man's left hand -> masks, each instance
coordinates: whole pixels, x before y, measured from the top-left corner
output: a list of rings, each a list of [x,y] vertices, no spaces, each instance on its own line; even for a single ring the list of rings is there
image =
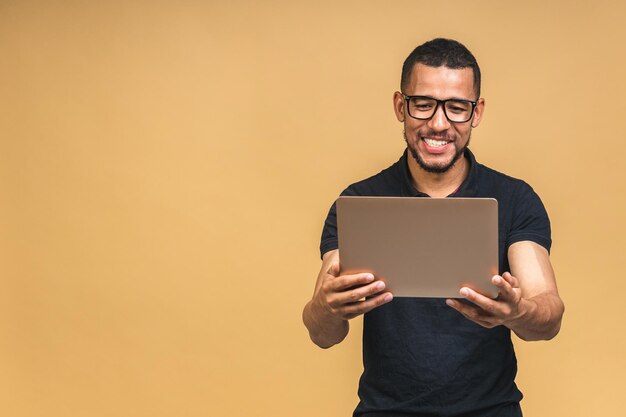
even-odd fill
[[[446,304],[458,311],[470,320],[486,328],[492,328],[499,325],[504,325],[508,327],[516,320],[525,315],[526,305],[525,301],[522,297],[522,292],[519,285],[519,281],[509,273],[505,272],[502,276],[497,275],[492,278],[492,283],[499,289],[499,294],[496,299],[492,299],[480,294],[473,290],[467,287],[462,287],[459,294],[474,304],[469,304],[463,303],[457,300],[449,299],[446,300]]]

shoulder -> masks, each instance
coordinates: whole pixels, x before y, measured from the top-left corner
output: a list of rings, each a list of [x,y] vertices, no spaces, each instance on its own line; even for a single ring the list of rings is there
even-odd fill
[[[516,205],[521,201],[529,199],[536,200],[540,200],[533,188],[525,181],[521,179],[513,177],[481,164],[477,163],[477,172],[479,192],[480,196],[486,196],[496,198],[501,206]]]
[[[516,193],[532,191],[532,187],[522,179],[513,177],[481,164],[477,162],[477,170],[480,184],[485,187],[490,187],[500,191],[508,191]]]
[[[343,196],[397,196],[402,195],[402,185],[403,175],[402,164],[406,163],[403,155],[396,163],[374,175],[363,180],[354,183],[347,187],[341,194]],[[338,248],[336,202],[332,204],[323,227],[320,249],[322,255],[331,250]]]
[[[516,242],[528,240],[539,244],[549,251],[551,246],[551,230],[549,217],[541,199],[530,185],[523,180],[504,174],[481,164],[478,168],[481,196],[495,197],[498,201],[499,211],[501,219],[500,227],[504,230],[500,230],[506,238],[506,248]]]

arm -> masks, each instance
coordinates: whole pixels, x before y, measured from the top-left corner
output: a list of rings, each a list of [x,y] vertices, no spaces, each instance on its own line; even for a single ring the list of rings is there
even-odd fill
[[[498,287],[500,294],[494,301],[466,287],[461,289],[461,295],[474,304],[470,305],[447,299],[447,303],[469,319],[487,328],[504,325],[512,330],[523,340],[549,340],[558,334],[564,309],[564,305],[558,294],[555,277],[546,249],[530,240],[512,244],[507,252],[512,273],[505,273],[501,276],[494,276],[492,282]]]
[[[385,284],[381,281],[375,281],[373,274],[365,273],[349,275],[340,275],[339,258],[339,250],[333,250],[324,254],[321,270],[318,276],[313,297],[306,305],[303,311],[303,321],[309,332],[312,341],[317,345],[323,348],[327,348],[341,342],[349,332],[349,320],[391,300],[393,296],[389,292],[381,293]]]

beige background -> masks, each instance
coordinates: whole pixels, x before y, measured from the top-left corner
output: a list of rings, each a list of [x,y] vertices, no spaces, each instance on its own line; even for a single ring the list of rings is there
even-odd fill
[[[361,369],[359,319],[344,344],[325,352],[313,346],[300,319],[301,309],[311,294],[319,265],[318,243],[324,217],[335,196],[349,183],[370,175],[396,161],[403,149],[401,127],[394,119],[391,102],[405,56],[418,44],[435,36],[457,37],[475,53],[483,70],[483,96],[488,100],[483,124],[473,134],[472,148],[482,163],[528,181],[540,194],[553,221],[553,259],[567,312],[561,334],[551,343],[517,343],[520,370],[517,382],[526,395],[523,404],[527,416],[622,416],[625,364],[624,312],[625,180],[626,55],[623,2],[581,1],[312,2],[192,1],[80,1],[42,2],[0,0],[0,416],[349,416],[356,403],[357,380]]]

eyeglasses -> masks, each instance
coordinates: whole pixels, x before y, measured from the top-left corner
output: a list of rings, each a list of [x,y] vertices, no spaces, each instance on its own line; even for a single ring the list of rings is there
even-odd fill
[[[427,120],[432,118],[441,104],[445,115],[448,121],[455,123],[463,123],[468,121],[472,118],[477,102],[468,100],[456,99],[439,100],[428,96],[409,96],[402,94],[406,100],[408,113],[411,117],[420,120]]]

